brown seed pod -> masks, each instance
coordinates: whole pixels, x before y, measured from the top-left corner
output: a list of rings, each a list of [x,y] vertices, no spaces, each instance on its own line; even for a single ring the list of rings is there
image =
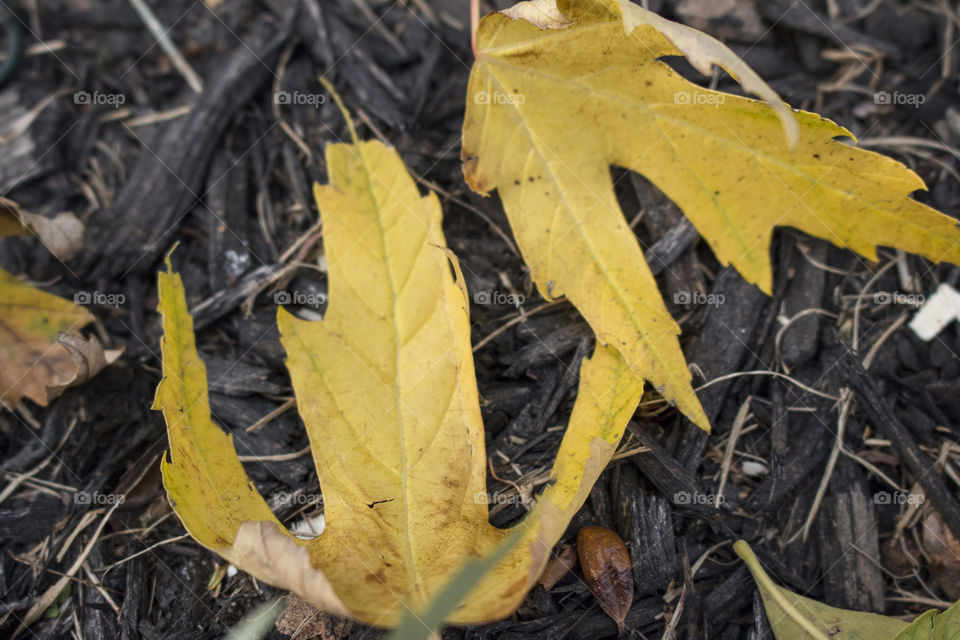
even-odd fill
[[[623,624],[633,600],[634,586],[630,558],[623,541],[614,531],[601,527],[585,527],[579,531],[577,538],[577,547],[580,564],[588,585],[598,601],[603,611],[616,622],[621,634],[625,631]]]

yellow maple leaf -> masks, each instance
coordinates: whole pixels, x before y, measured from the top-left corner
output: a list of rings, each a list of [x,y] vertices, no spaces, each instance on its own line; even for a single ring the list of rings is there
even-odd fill
[[[666,308],[638,244],[617,203],[609,165],[617,165],[642,173],[682,209],[725,265],[731,264],[748,280],[769,294],[772,282],[769,245],[775,226],[791,226],[876,260],[876,246],[892,246],[938,261],[960,262],[960,237],[956,221],[908,197],[925,185],[917,175],[895,160],[836,141],[850,132],[815,114],[789,111],[777,96],[726,47],[704,34],[666,20],[624,0],[540,0],[484,17],[478,28],[475,63],[470,78],[462,148],[465,180],[483,195],[497,189],[518,244],[544,297],[567,296],[591,325],[601,343],[618,349],[637,375],[650,381],[689,418],[706,430],[710,426],[694,393],[677,336],[679,329]],[[683,78],[657,58],[684,54],[702,73],[719,63],[764,102],[704,89]]]
[[[285,529],[250,483],[228,436],[211,421],[205,368],[197,353],[180,277],[169,271],[159,275],[160,310],[163,316],[163,378],[153,406],[164,411],[171,451],[163,466],[164,487],[177,514],[195,540],[260,579],[294,592],[320,608],[376,625],[395,626],[405,609],[421,610],[469,558],[489,555],[509,533],[488,524],[484,438],[470,343],[468,303],[457,264],[444,245],[439,201],[433,193],[423,198],[396,152],[377,141],[329,145],[325,152],[331,184],[316,187],[315,196],[322,216],[330,303],[322,322],[304,321],[281,309],[278,320],[299,410],[307,429],[323,495],[325,530],[316,538],[302,541]],[[508,616],[533,586],[553,547],[612,455],[639,400],[643,385],[615,350],[601,346],[582,364],[579,393],[553,469],[552,481],[521,526],[520,540],[448,618],[452,623],[484,623]]]

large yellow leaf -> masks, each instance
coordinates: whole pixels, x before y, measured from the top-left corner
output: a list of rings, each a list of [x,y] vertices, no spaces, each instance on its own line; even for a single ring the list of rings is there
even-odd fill
[[[325,531],[310,541],[298,540],[280,525],[247,479],[229,439],[210,419],[204,366],[198,357],[180,279],[172,273],[160,274],[160,305],[164,327],[162,380],[154,406],[165,411],[172,459],[163,465],[164,482],[175,510],[194,539],[257,577],[297,593],[319,607],[377,625],[395,625],[404,609],[423,610],[468,558],[489,555],[509,533],[487,523],[484,438],[470,344],[468,304],[456,262],[445,248],[439,202],[434,194],[422,197],[395,151],[377,142],[329,145],[326,154],[330,185],[316,187],[329,273],[329,307],[322,322],[304,321],[281,309],[278,320],[299,410],[307,429],[324,499]],[[615,350],[600,346],[582,366],[579,394],[553,470],[553,481],[522,525],[521,539],[448,618],[457,624],[480,623],[508,616],[533,586],[553,547],[612,455],[639,400],[642,384]]]
[[[709,426],[694,392],[676,336],[679,330],[665,307],[636,240],[616,202],[609,164],[641,172],[679,205],[712,247],[721,263],[734,265],[745,278],[769,294],[771,283],[769,245],[775,226],[791,226],[875,260],[876,246],[893,246],[939,261],[960,262],[960,238],[956,221],[908,197],[925,186],[917,175],[895,160],[833,140],[851,133],[818,115],[798,111],[791,115],[771,90],[724,46],[705,35],[663,19],[624,0],[541,0],[483,18],[478,28],[476,60],[470,78],[462,148],[466,181],[480,194],[498,190],[517,241],[541,293],[548,298],[564,295],[582,312],[602,343],[618,349],[637,374],[652,382],[689,417],[706,430]],[[719,63],[764,102],[704,89],[684,79],[657,58],[684,54],[702,72]]]

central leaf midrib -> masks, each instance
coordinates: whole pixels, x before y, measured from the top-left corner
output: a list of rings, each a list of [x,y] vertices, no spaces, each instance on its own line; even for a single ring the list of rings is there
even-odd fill
[[[416,563],[411,541],[410,508],[408,477],[408,467],[400,388],[400,367],[401,347],[400,330],[398,319],[399,299],[393,277],[389,256],[387,239],[382,217],[383,211],[373,189],[373,180],[377,174],[367,165],[367,159],[361,147],[356,154],[364,170],[367,182],[367,192],[376,214],[376,222],[380,235],[387,281],[389,286],[393,310],[392,319],[395,355],[394,366],[394,384],[400,454],[401,458],[400,473],[402,500],[403,526],[403,537],[408,560],[408,570],[411,582],[410,587],[423,597],[421,586],[417,578]]]
[[[592,242],[583,231],[583,223],[576,215],[565,197],[558,198],[573,221],[579,235],[589,251],[593,261],[599,268],[608,284],[635,327],[641,328],[645,325],[637,319],[631,305],[628,305],[619,286],[616,286],[604,263],[599,260]],[[640,332],[640,340],[649,349],[651,353],[656,355],[653,367],[660,370],[673,388],[675,397],[679,398],[683,388],[689,385],[687,380],[678,380],[673,374],[670,367],[663,366],[664,358],[659,357],[660,351],[654,347],[654,343],[644,334]],[[514,109],[522,128],[530,143],[531,147],[541,159],[542,164],[558,192],[558,196],[564,193],[564,190],[543,154],[539,146],[533,138],[531,130],[526,126],[524,118]],[[495,80],[502,89],[507,89],[492,72],[488,76]],[[634,371],[637,376],[648,379],[649,371],[640,372]]]

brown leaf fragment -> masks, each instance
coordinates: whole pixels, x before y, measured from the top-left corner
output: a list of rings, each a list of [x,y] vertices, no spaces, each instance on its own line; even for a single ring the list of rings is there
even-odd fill
[[[931,579],[934,584],[940,587],[950,600],[960,600],[960,542],[945,525],[939,513],[933,512],[924,520],[923,531],[923,545],[930,559],[930,569]]]
[[[547,591],[551,590],[575,565],[577,561],[576,545],[570,545],[565,548],[559,553],[548,561],[547,565],[540,579],[540,585]]]
[[[633,600],[634,586],[630,558],[623,540],[614,531],[601,527],[585,527],[578,532],[577,547],[581,567],[589,587],[597,599],[603,611],[617,623],[620,633],[624,631],[623,624]]]
[[[326,575],[313,567],[306,546],[295,539],[292,535],[282,532],[276,522],[256,522],[248,521],[239,526],[232,547],[218,551],[221,555],[235,564],[243,565],[247,572],[266,582],[308,597],[310,601],[339,616],[349,616],[350,612],[335,592]]]
[[[98,374],[105,368],[116,361],[122,354],[125,349],[105,349],[95,335],[88,339],[68,333],[61,332],[58,336],[58,343],[68,352],[76,367],[76,373],[70,378],[55,385],[49,386],[47,390],[48,398],[58,397],[65,389],[82,384]]]
[[[291,594],[286,597],[286,607],[274,623],[276,630],[285,635],[290,636],[292,640],[307,640],[316,638],[323,640],[334,640],[345,636],[349,622],[341,618],[336,618],[327,613],[320,610],[298,596]]]
[[[96,337],[86,340],[73,333],[95,319],[85,308],[36,288],[0,269],[0,404],[11,410],[25,397],[45,407],[65,389],[83,383],[119,357],[121,351],[105,350]]]
[[[62,212],[51,218],[22,210],[16,202],[0,197],[0,237],[5,237],[33,233],[49,251],[61,260],[66,260],[75,255],[83,248],[84,226],[72,213]]]

